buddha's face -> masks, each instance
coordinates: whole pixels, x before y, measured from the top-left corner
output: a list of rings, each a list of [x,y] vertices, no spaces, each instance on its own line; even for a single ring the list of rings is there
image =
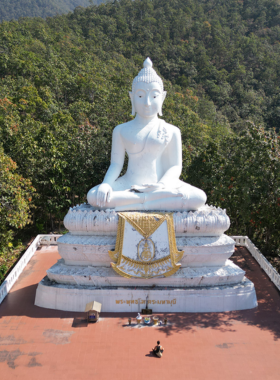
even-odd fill
[[[133,109],[138,115],[144,118],[152,118],[158,114],[162,115],[161,114],[162,105],[166,95],[166,92],[162,92],[160,84],[156,82],[147,83],[143,82],[136,83],[134,93],[130,93],[130,97],[132,102]]]

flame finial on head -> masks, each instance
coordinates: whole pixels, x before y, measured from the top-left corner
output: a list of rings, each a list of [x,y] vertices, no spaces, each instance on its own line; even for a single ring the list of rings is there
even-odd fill
[[[154,82],[156,82],[160,84],[162,90],[163,92],[163,82],[161,78],[157,75],[156,71],[152,68],[153,64],[150,58],[148,57],[147,57],[143,64],[143,68],[139,73],[134,79],[132,85],[132,93],[134,93],[136,83],[141,82],[149,83]]]

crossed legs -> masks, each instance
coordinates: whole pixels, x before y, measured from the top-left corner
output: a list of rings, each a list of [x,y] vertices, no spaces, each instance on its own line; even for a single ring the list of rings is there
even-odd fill
[[[203,190],[197,188],[187,184],[187,187],[182,189],[172,190],[165,189],[152,192],[144,193],[133,192],[128,190],[122,191],[113,191],[110,202],[106,202],[104,207],[100,209],[114,209],[117,211],[144,210],[181,211],[185,211],[196,210],[205,204],[207,197]],[[89,191],[87,197],[89,204],[99,209],[101,208],[97,206],[96,198],[98,187],[98,185]]]

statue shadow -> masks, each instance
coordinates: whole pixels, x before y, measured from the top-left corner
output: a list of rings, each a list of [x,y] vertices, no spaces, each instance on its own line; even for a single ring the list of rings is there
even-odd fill
[[[167,326],[163,326],[158,329],[159,333],[165,334],[166,336],[178,333],[183,330],[193,333],[198,330],[208,328],[222,332],[235,332],[237,325],[241,323],[250,326],[254,326],[261,330],[269,331],[273,334],[274,340],[280,339],[280,326],[279,322],[280,316],[280,292],[270,280],[270,279],[251,255],[245,247],[238,247],[231,258],[233,262],[245,271],[246,277],[254,283],[256,291],[258,303],[258,307],[252,309],[218,313],[177,313],[157,314],[161,319],[167,316],[168,320]]]
[[[34,305],[35,297],[38,284],[34,284],[19,289],[11,292],[5,298],[0,306],[0,321],[2,317],[13,316],[17,316],[15,317],[26,316],[31,318],[81,318],[85,318],[85,312],[71,312],[49,309],[39,307]]]

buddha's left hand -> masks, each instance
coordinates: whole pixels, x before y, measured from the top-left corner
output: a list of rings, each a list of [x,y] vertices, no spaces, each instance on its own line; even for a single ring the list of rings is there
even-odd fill
[[[141,186],[136,185],[132,186],[131,187],[132,190],[135,190],[144,193],[153,192],[159,190],[161,190],[165,188],[164,184],[160,183],[154,183],[152,184],[144,184]]]

